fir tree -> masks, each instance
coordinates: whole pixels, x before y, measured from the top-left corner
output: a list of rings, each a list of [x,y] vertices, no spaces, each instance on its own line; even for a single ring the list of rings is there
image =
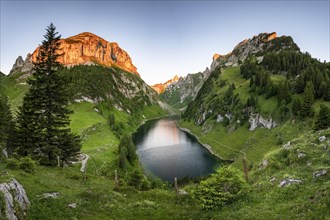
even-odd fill
[[[33,77],[28,80],[30,88],[23,100],[23,103],[19,110],[17,121],[17,152],[23,156],[31,155],[35,159],[39,160],[40,164],[51,165],[57,165],[57,156],[62,161],[68,161],[79,152],[81,147],[79,137],[73,134],[68,127],[69,123],[69,114],[72,113],[67,107],[68,103],[67,86],[62,76],[59,75],[58,70],[62,67],[58,60],[61,55],[60,50],[60,36],[56,30],[55,26],[51,23],[46,30],[45,38],[38,50],[37,60],[34,64],[34,70]]]
[[[298,97],[293,99],[292,108],[292,114],[295,116],[299,116],[302,104],[301,103],[301,99]]]
[[[304,118],[304,117],[311,116],[313,115],[312,108],[312,106],[314,102],[314,90],[313,85],[311,81],[309,81],[306,86],[304,90],[303,98],[300,112],[300,116]]]
[[[322,104],[320,107],[320,110],[317,118],[315,124],[314,128],[315,130],[319,130],[326,129],[330,127],[330,108]]]
[[[3,92],[1,88],[0,89],[0,148],[1,150],[5,148],[7,151],[11,152],[11,150],[9,144],[9,138],[13,128],[12,114],[11,113],[10,106],[8,102],[8,100],[6,96]],[[0,85],[1,87],[1,83]]]

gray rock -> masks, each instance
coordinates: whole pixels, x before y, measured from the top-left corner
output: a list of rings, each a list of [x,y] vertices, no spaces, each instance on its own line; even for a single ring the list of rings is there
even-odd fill
[[[284,187],[288,186],[292,184],[297,184],[302,183],[302,180],[296,179],[287,178],[287,179],[282,180],[279,185],[280,187]]]
[[[313,177],[315,178],[319,178],[317,177],[323,176],[327,174],[327,171],[325,170],[321,170],[313,172]]]
[[[178,195],[180,195],[184,196],[189,194],[189,193],[182,189],[179,189],[178,191]]]
[[[11,179],[13,180],[9,183],[4,183],[0,184],[0,192],[3,194],[5,202],[5,212],[7,219],[14,220],[18,219],[17,215],[25,215],[25,210],[30,206],[30,202],[23,187],[16,179]],[[16,209],[18,208],[14,206],[16,202],[19,206],[19,210]],[[20,211],[24,213],[16,213]]]
[[[75,203],[72,203],[68,204],[69,209],[70,208],[74,208],[74,210],[77,206],[77,204]]]
[[[251,131],[255,130],[258,127],[270,129],[274,128],[278,125],[277,124],[272,118],[265,118],[258,113],[251,113],[249,117],[250,128],[248,129]]]
[[[22,56],[20,56],[16,59],[15,63],[14,63],[12,68],[10,72],[11,72],[23,66],[24,62]]]
[[[290,149],[291,147],[291,142],[290,141],[282,146],[284,147],[282,148]]]
[[[218,114],[216,121],[218,123],[222,122],[224,119],[224,117],[220,114]]]
[[[60,195],[60,193],[58,192],[54,192],[50,193],[45,193],[40,196],[43,198],[54,198],[54,199],[59,197]]]
[[[272,183],[276,181],[276,177],[272,177],[270,180],[271,184]]]
[[[299,152],[297,156],[299,158],[307,157],[306,156],[307,154],[302,152]]]
[[[326,138],[325,136],[321,136],[320,138],[319,136],[319,141],[322,142],[327,139]]]
[[[268,160],[263,160],[261,164],[261,167],[264,168],[269,164]]]

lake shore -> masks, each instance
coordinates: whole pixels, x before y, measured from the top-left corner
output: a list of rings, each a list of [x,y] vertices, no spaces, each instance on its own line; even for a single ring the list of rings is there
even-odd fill
[[[194,134],[190,129],[186,128],[180,126],[176,120],[176,124],[180,130],[181,130],[188,133],[196,138],[199,143],[211,153],[209,154],[211,154],[217,158],[222,161],[233,162],[235,161],[233,160],[227,160],[222,158],[212,150],[212,146],[211,146],[208,144],[202,143],[199,137]]]

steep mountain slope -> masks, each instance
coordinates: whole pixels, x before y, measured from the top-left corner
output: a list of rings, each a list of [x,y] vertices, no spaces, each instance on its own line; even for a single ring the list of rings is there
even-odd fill
[[[118,44],[114,42],[109,42],[98,36],[94,34],[88,32],[84,32],[77,35],[64,39],[60,39],[61,48],[63,55],[59,58],[59,62],[68,67],[77,65],[82,64],[87,65],[100,64],[109,67],[116,66],[122,69],[135,74],[138,75],[137,69],[133,64],[131,59],[127,52],[121,48],[120,48]],[[38,47],[32,54],[28,54],[24,61],[20,55],[16,60],[12,68],[11,73],[16,71],[25,72],[30,72],[36,59],[39,49]]]
[[[312,57],[307,53],[301,53],[291,37],[268,38],[273,34],[261,34],[256,37],[241,43],[230,54],[223,56],[217,56],[212,65],[212,72],[198,93],[196,97],[188,106],[179,124],[198,137],[201,142],[209,145],[215,154],[224,159],[230,159],[234,161],[231,165],[243,170],[251,186],[251,191],[247,200],[221,210],[222,214],[211,216],[221,218],[243,219],[247,217],[253,219],[264,219],[266,215],[276,218],[326,219],[329,214],[325,204],[329,203],[330,186],[329,175],[329,128],[318,131],[313,130],[318,129],[315,122],[318,117],[320,106],[325,105],[330,112],[330,63],[322,63]]]
[[[164,83],[160,83],[150,86],[159,94],[163,93],[167,87],[176,82],[180,79],[176,74],[173,78],[174,79],[171,79],[167,81]]]
[[[178,81],[171,84],[165,89],[163,93],[160,94],[160,98],[165,102],[172,106],[174,108],[178,110],[183,111],[186,107],[189,102],[192,101],[205,81],[208,77],[210,73],[209,69],[208,68],[203,72],[201,72],[193,74],[188,74],[188,75],[184,77],[180,77]]]
[[[211,73],[213,71],[218,67],[222,68],[231,67],[235,67],[241,65],[248,56],[255,54],[258,60],[261,61],[264,54],[270,51],[277,51],[281,49],[286,49],[299,50],[299,47],[293,42],[292,38],[288,36],[284,36],[278,37],[274,31],[273,33],[262,33],[249,39],[246,39],[239,43],[233,50],[233,51],[225,55],[214,54],[210,69],[208,68],[202,73],[193,74],[189,74],[167,88],[161,96],[162,100],[173,106],[175,108],[183,110],[187,107],[187,104],[195,98],[198,92]]]

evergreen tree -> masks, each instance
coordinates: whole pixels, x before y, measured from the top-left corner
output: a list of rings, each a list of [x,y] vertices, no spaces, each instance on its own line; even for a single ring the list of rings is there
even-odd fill
[[[330,127],[330,108],[322,104],[320,107],[320,110],[317,118],[315,124],[314,128],[315,130],[319,130],[326,129]]]
[[[287,104],[291,102],[291,96],[290,92],[289,85],[288,81],[281,81],[278,86],[278,97],[277,95],[278,101],[279,106],[282,102],[283,101],[284,101],[286,105]]]
[[[123,164],[123,158],[121,158],[125,155],[125,157],[133,166],[134,159],[135,161],[137,157],[135,151],[136,150],[131,137],[132,136],[126,135],[123,138],[122,137],[118,146],[120,154],[120,164]],[[121,152],[125,152],[125,154],[124,153]]]
[[[11,150],[9,144],[9,138],[13,128],[13,120],[12,115],[10,109],[10,105],[8,104],[8,100],[6,96],[3,92],[1,88],[0,89],[0,150],[1,150],[5,148],[9,151],[10,154]],[[1,87],[1,83],[0,85]]]
[[[306,86],[304,90],[303,98],[300,112],[300,116],[304,118],[304,117],[311,116],[313,115],[312,108],[312,106],[314,102],[314,95],[313,91],[314,91],[312,82],[310,81],[308,81]]]
[[[292,108],[292,114],[295,116],[299,116],[302,104],[301,101],[302,100],[298,97],[293,99]]]
[[[80,151],[81,146],[79,137],[71,132],[70,128],[68,128],[69,122],[69,114],[72,113],[67,106],[69,101],[67,91],[67,86],[65,81],[58,71],[61,67],[58,58],[63,54],[60,54],[60,36],[56,30],[55,26],[51,23],[46,30],[45,38],[38,50],[37,60],[34,64],[34,70],[33,77],[28,80],[30,88],[23,100],[23,104],[19,109],[17,120],[17,153],[23,156],[30,155],[42,164],[49,165],[57,165],[57,156],[62,161],[67,161],[71,159]]]

